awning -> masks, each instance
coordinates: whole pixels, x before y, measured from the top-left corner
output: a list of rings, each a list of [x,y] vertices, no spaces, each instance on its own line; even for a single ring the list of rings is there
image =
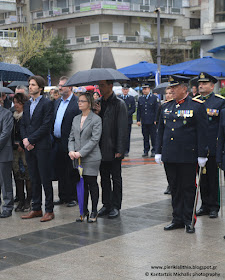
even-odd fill
[[[212,49],[206,52],[211,53],[216,53],[220,51],[225,51],[225,45],[223,45]]]

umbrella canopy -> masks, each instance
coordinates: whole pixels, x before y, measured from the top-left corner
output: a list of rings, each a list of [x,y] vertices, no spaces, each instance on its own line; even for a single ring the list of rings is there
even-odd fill
[[[0,87],[0,93],[13,94],[14,92],[10,89],[6,87]]]
[[[29,83],[28,85],[28,81],[14,81],[12,82],[6,87],[11,88],[15,88],[15,87],[23,85],[23,86],[27,86],[28,88]]]
[[[141,61],[141,62],[122,68],[118,69],[118,70],[129,78],[146,77],[150,77],[148,76],[154,75],[157,70],[157,64],[150,63],[146,61]],[[162,70],[165,66],[161,65]]]
[[[19,66],[21,65],[16,64],[12,64],[8,63],[0,62],[0,80],[3,81],[27,81],[29,77],[34,75],[31,71],[24,67]]]
[[[169,84],[168,82],[163,82],[165,83],[162,83],[157,86],[153,89],[153,93],[161,94],[165,94],[165,90]]]
[[[209,56],[189,61],[170,66],[164,67],[161,72],[162,75],[180,74],[189,75],[198,75],[202,72],[205,72],[213,76],[225,76],[225,61],[223,60],[213,58]]]
[[[64,86],[76,86],[89,85],[93,85],[97,84],[101,80],[109,80],[121,82],[124,82],[130,80],[127,77],[118,71],[114,69],[110,68],[95,68],[88,70],[80,71],[75,74],[66,82]]]

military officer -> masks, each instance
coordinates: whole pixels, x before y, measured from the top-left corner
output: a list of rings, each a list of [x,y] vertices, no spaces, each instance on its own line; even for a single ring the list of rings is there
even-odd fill
[[[191,228],[192,215],[196,189],[195,183],[197,164],[202,167],[206,165],[208,148],[207,145],[207,114],[202,100],[193,100],[188,96],[187,89],[187,85],[189,78],[175,75],[169,78],[169,83],[174,98],[163,104],[161,110],[156,140],[156,151],[155,160],[158,164],[163,162],[169,184],[171,187],[173,214],[173,218],[172,223],[163,228],[167,231],[186,227],[186,233],[195,233],[195,228]]]
[[[208,117],[208,146],[209,148],[208,161],[206,165],[206,173],[202,177],[200,186],[200,190],[202,202],[200,209],[196,213],[197,216],[207,215],[211,218],[217,218],[219,209],[218,195],[219,187],[219,174],[217,165],[216,160],[216,143],[218,135],[219,124],[220,116],[220,112],[225,106],[225,100],[223,96],[213,93],[214,85],[218,82],[216,78],[202,71],[198,77],[198,87],[200,95],[196,96],[195,99],[203,101],[206,108],[207,113]]]
[[[151,93],[151,92],[149,84],[145,83],[143,85],[142,83],[142,88],[143,96],[140,96],[138,101],[137,116],[137,124],[138,126],[142,125],[142,130],[144,145],[144,152],[142,156],[143,157],[147,157],[150,149],[150,147],[149,136],[151,139],[152,148],[151,151],[151,157],[155,157],[156,125],[157,117],[157,113],[159,106],[159,102],[158,97]]]
[[[133,113],[134,113],[136,108],[135,101],[134,97],[130,95],[129,94],[129,90],[130,86],[126,83],[122,85],[122,93],[124,94],[117,96],[120,98],[124,100],[126,104],[128,113],[128,136],[127,143],[126,147],[125,156],[129,156],[130,146],[130,139],[131,131],[133,120]]]

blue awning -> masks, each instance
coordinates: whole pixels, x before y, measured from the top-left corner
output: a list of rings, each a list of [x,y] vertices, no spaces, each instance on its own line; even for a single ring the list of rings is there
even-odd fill
[[[211,53],[216,53],[220,51],[225,51],[225,45],[223,45],[212,49],[206,52]]]

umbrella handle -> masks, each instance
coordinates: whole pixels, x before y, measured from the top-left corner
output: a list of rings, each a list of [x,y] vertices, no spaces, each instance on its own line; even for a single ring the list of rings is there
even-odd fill
[[[81,160],[82,159],[78,158],[78,165],[81,165]]]

